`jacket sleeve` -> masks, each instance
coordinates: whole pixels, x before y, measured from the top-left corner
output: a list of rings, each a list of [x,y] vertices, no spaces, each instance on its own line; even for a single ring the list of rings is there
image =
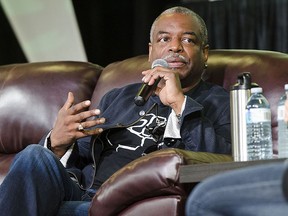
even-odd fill
[[[74,143],[72,151],[67,155],[68,159],[66,161],[65,159],[65,164],[62,164],[67,168],[72,167],[76,167],[80,169],[81,169],[87,164],[91,163],[92,159],[91,152],[91,143],[90,145],[91,136],[89,136],[78,140]],[[51,131],[44,136],[42,138],[38,144],[39,144],[46,148],[46,141],[47,139],[50,135]]]
[[[230,105],[229,96],[225,95],[217,96],[217,101],[210,96],[212,98],[208,98],[201,104],[189,97],[187,99],[186,105],[182,116],[180,134],[181,132],[182,145],[184,145],[187,150],[197,151],[201,151],[227,154],[231,154],[231,140],[230,117]]]

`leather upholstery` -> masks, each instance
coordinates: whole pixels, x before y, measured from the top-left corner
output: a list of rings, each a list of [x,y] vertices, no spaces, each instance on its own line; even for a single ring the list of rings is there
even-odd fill
[[[75,102],[79,102],[91,98],[95,86],[102,70],[101,66],[89,63],[75,62],[41,62],[37,63],[31,63],[7,65],[0,67],[0,156],[0,185],[8,169],[8,168],[14,154],[20,151],[30,144],[39,142],[43,135],[47,133],[52,128],[58,112],[65,102],[69,91],[73,92],[75,98]]]
[[[179,166],[184,163],[185,158],[178,154],[172,149],[171,150],[155,152],[147,157],[139,158],[123,168],[112,176],[101,186],[93,200],[93,204],[90,210],[91,214],[96,216],[107,215],[117,215],[128,206],[132,204],[137,207],[137,202],[143,202],[143,200],[149,200],[154,198],[154,203],[160,197],[163,202],[167,202],[174,197],[177,201],[177,205],[183,204],[183,199],[186,199],[187,194],[183,185],[179,183],[178,179],[179,175]],[[162,200],[162,198],[167,198],[170,197],[167,201]],[[143,215],[147,215],[147,213],[143,211]],[[154,167],[150,165],[154,163]],[[164,210],[167,207],[163,206]],[[137,215],[141,215],[139,212]]]
[[[79,62],[44,62],[8,65],[0,67],[0,185],[5,177],[15,154],[31,143],[38,143],[41,137],[52,128],[58,111],[66,101],[68,91],[73,91],[76,102],[91,98],[93,108],[97,106],[101,97],[110,89],[132,83],[141,81],[141,71],[151,67],[147,60],[147,54],[112,63],[103,69],[101,66],[89,63]],[[191,189],[192,185],[179,183],[179,166],[192,163],[207,163],[231,160],[229,156],[218,155],[208,156],[202,153],[193,153],[171,149],[150,154],[131,163],[116,173],[103,185],[94,198],[90,210],[91,215],[184,215],[185,200]],[[283,53],[255,50],[211,50],[208,62],[208,68],[203,75],[203,79],[219,84],[229,91],[231,86],[236,82],[238,74],[246,71],[251,72],[253,82],[258,83],[263,89],[266,97],[270,103],[272,111],[272,121],[274,152],[277,153],[277,103],[284,90],[284,84],[288,83],[288,55]]]
[[[227,155],[216,154],[204,152],[194,152],[171,148],[153,152],[143,157],[133,161],[110,177],[99,189],[93,199],[90,210],[90,214],[94,216],[109,215],[134,215],[140,216],[153,215],[184,215],[185,202],[191,190],[195,184],[183,184],[179,182],[180,171],[179,168],[182,165],[217,162],[232,161],[232,157]],[[149,210],[145,209],[146,205]],[[141,211],[140,209],[146,210]]]
[[[255,50],[216,50],[211,53],[208,62],[208,69],[203,76],[203,78],[211,82],[219,84],[229,91],[231,86],[236,83],[238,74],[245,72],[251,72],[252,83],[253,81],[263,88],[263,93],[270,104],[272,117],[272,136],[274,153],[277,154],[277,141],[278,137],[277,134],[278,130],[277,115],[277,106],[281,95],[284,94],[284,86],[288,81],[288,55],[283,53],[269,51]]]

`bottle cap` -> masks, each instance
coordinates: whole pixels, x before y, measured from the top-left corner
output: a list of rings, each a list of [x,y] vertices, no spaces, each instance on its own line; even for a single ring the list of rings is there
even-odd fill
[[[251,88],[251,92],[252,94],[255,93],[262,93],[263,91],[261,87],[253,87],[255,88]]]
[[[240,74],[237,77],[237,83],[231,87],[231,90],[238,90],[242,89],[246,90],[251,88],[251,77],[250,72],[244,72]]]

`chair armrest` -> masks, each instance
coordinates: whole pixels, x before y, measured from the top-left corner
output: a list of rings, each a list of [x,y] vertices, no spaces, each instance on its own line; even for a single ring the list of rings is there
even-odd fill
[[[229,162],[233,161],[233,157],[230,155],[223,154],[219,154],[207,152],[198,152],[183,150],[178,149],[179,154],[182,154],[185,159],[185,164],[188,165],[195,164],[212,163],[225,162]]]
[[[159,196],[179,195],[185,198],[189,192],[185,189],[186,185],[179,183],[180,169],[180,165],[195,163],[204,163],[222,161],[228,160],[229,157],[225,155],[219,155],[210,153],[194,152],[183,150],[170,148],[157,151],[137,159],[128,164],[111,176],[98,190],[92,201],[90,209],[90,215],[96,216],[99,215],[116,215],[120,212],[134,203],[146,199]]]

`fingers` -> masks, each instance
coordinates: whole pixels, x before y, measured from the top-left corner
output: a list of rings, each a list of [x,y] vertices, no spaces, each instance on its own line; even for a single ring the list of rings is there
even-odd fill
[[[81,112],[73,115],[73,120],[74,122],[78,122],[79,123],[84,121],[89,118],[97,116],[100,114],[100,110],[98,109],[93,109],[95,110],[90,110]],[[91,126],[90,124],[89,126]]]
[[[103,118],[99,118],[91,120],[87,120],[87,119],[100,115],[100,111],[99,109],[87,110],[87,109],[91,104],[92,103],[88,100],[81,102],[73,106],[74,102],[74,96],[72,92],[69,92],[68,95],[67,99],[62,109],[61,113],[65,115],[67,118],[67,122],[65,119],[66,125],[70,125],[70,130],[75,132],[79,132],[78,135],[82,136],[86,127],[87,128],[93,127],[99,124],[103,124],[106,120]],[[102,129],[98,129],[93,132],[99,134],[101,130]]]
[[[106,119],[104,118],[96,118],[98,119],[88,120],[84,122],[79,123],[76,128],[79,130],[79,126],[81,129],[81,127],[83,127],[83,130],[89,128],[93,127],[97,125],[104,124]],[[78,125],[82,125],[80,126]]]
[[[103,132],[103,129],[101,128],[93,128],[94,126],[105,123],[105,118],[98,118],[98,119],[86,121],[78,124],[77,129],[80,133],[87,135],[97,135]],[[79,130],[80,129],[82,130]]]
[[[142,72],[142,73],[144,76],[142,79],[143,82],[148,84],[149,85],[153,85],[156,80],[160,77],[161,77],[161,75],[157,69],[160,67],[158,67],[148,70]],[[161,72],[161,69],[160,70]]]
[[[67,110],[73,105],[74,101],[74,96],[72,92],[68,92],[68,96],[66,101],[63,107],[63,108]]]
[[[103,129],[101,128],[94,128],[92,129],[84,129],[82,133],[84,133],[86,135],[91,135],[89,136],[94,135],[98,135],[102,133],[103,131]]]
[[[88,108],[91,104],[92,103],[88,100],[81,102],[73,106],[74,102],[74,96],[72,92],[69,92],[68,95],[67,99],[64,105],[63,106],[64,109],[70,111],[70,114],[76,114]],[[101,113],[98,111],[97,111],[97,112]],[[96,114],[97,116],[97,113]]]
[[[75,105],[70,107],[69,110],[70,114],[73,114],[71,115],[79,113],[88,108],[91,104],[92,103],[88,100],[81,102]],[[94,115],[98,115],[97,113]],[[97,111],[97,112],[101,113],[98,111]]]
[[[155,81],[159,79],[159,78],[163,78],[165,80],[173,79],[177,73],[177,71],[169,69],[170,68],[159,67],[155,67],[155,68],[141,72],[145,76],[142,79],[143,82],[148,84],[149,85],[153,85]]]
[[[81,127],[85,128],[92,127],[98,124],[103,124],[106,120],[103,118],[86,121],[88,118],[94,117],[100,115],[100,111],[99,109],[87,110],[87,109],[91,104],[92,103],[88,100],[81,102],[73,106],[74,102],[74,96],[72,92],[70,92],[69,91],[67,100],[65,103],[63,107],[66,113],[66,116],[70,116],[69,118],[69,122],[78,125],[74,128],[77,130],[82,132]],[[79,123],[81,123],[80,127]]]

